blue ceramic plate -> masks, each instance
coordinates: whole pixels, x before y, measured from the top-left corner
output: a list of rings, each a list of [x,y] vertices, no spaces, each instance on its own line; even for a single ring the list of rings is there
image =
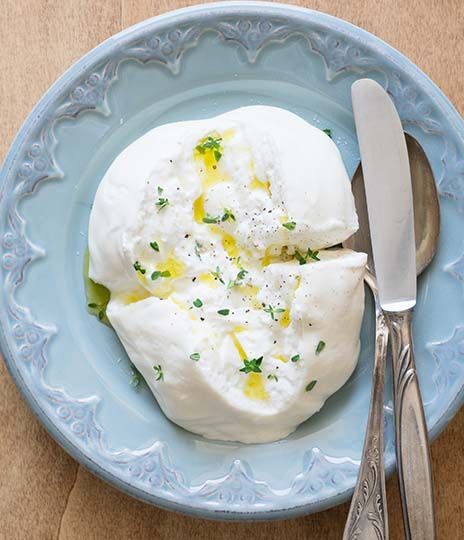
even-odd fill
[[[370,77],[380,82],[394,99],[406,129],[420,141],[429,156],[441,195],[442,233],[436,259],[420,280],[414,332],[429,431],[434,438],[462,404],[464,393],[464,321],[463,298],[464,260],[464,123],[445,96],[416,66],[380,40],[355,27],[324,14],[278,4],[245,2],[215,4],[178,11],[144,22],[113,37],[85,56],[59,79],[36,106],[19,133],[5,161],[1,175],[1,266],[3,287],[0,292],[1,346],[9,368],[24,396],[51,434],[71,455],[107,481],[141,499],[166,508],[210,518],[245,519],[286,518],[324,509],[347,499],[355,484],[367,414],[373,353],[373,307],[369,294],[362,332],[362,350],[358,367],[348,383],[326,403],[322,410],[286,439],[272,444],[250,445],[209,441],[181,429],[165,418],[147,388],[130,386],[131,366],[114,332],[87,313],[82,272],[89,214],[95,191],[107,167],[123,148],[148,130],[166,122],[207,117],[242,105],[265,104],[287,108],[319,127],[331,128],[350,175],[359,161],[350,102],[350,86],[357,77]],[[387,470],[394,468],[391,402],[387,402]]]

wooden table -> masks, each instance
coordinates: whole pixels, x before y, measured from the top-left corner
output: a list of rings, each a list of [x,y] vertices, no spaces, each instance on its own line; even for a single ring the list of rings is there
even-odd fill
[[[285,539],[340,540],[348,507],[344,505],[316,515],[289,521],[257,524],[243,523],[239,524],[207,522],[160,510],[129,498],[94,477],[65,453],[46,433],[21,398],[1,361],[0,364],[0,540],[157,539]],[[107,37],[137,22],[173,8],[194,4],[187,0],[1,0],[0,31],[2,50],[0,57],[0,117],[2,124],[2,136],[0,140],[0,159],[4,156],[15,133],[39,97],[70,64]],[[464,1],[455,0],[302,0],[293,3],[324,11],[343,18],[372,32],[403,52],[424,70],[444,91],[462,114],[464,110]],[[439,538],[445,540],[462,539],[464,535],[464,409],[432,446],[436,491]],[[395,477],[388,482],[391,536],[393,540],[402,538],[399,497]]]

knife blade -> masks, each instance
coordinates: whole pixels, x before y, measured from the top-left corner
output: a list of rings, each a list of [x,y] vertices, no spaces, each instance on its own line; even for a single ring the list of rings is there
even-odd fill
[[[352,85],[352,100],[364,178],[375,268],[379,292],[380,304],[384,310],[391,311],[406,309],[414,306],[416,302],[416,264],[412,186],[407,148],[400,119],[392,101],[383,88],[373,80],[361,79]]]
[[[396,451],[405,535],[408,540],[436,540],[436,535],[432,476],[427,429],[415,363],[411,328],[412,312],[416,302],[416,272],[412,185],[406,144],[400,119],[392,101],[382,87],[373,80],[362,79],[352,84],[352,101],[363,171],[375,271],[378,287],[380,303],[388,325],[392,342],[392,359],[393,365]]]

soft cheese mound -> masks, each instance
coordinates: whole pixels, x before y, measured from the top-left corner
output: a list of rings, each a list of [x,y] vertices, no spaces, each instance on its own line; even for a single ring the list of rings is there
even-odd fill
[[[107,315],[131,359],[145,379],[165,414],[178,425],[209,438],[247,442],[265,442],[283,438],[323,406],[325,400],[345,383],[355,367],[359,351],[359,335],[364,305],[363,279],[366,255],[343,249],[324,249],[341,243],[357,229],[357,217],[347,175],[337,147],[327,135],[290,112],[278,108],[259,106],[238,109],[211,119],[168,124],[153,129],[127,147],[111,165],[97,190],[89,224],[90,277],[112,291]]]

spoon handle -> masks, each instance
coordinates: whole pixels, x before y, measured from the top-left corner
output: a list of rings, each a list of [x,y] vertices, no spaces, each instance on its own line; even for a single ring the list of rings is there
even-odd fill
[[[412,309],[401,312],[385,312],[391,335],[393,357],[394,397],[396,432],[396,450],[405,533],[407,540],[434,540],[436,536],[432,476],[427,429],[414,358],[411,324]]]
[[[386,540],[388,536],[388,523],[384,466],[384,389],[386,356],[389,331],[382,311],[377,306],[376,311],[376,329],[375,358],[372,379],[371,399],[367,426],[360,468],[357,481],[344,531],[343,540]]]

